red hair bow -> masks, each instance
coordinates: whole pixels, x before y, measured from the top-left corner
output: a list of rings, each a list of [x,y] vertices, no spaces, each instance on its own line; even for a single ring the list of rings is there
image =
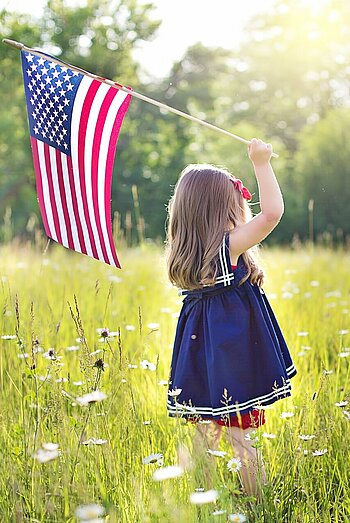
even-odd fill
[[[253,197],[252,196],[249,190],[245,187],[240,179],[234,178],[232,181],[236,189],[240,191],[241,194],[244,199],[249,200]]]

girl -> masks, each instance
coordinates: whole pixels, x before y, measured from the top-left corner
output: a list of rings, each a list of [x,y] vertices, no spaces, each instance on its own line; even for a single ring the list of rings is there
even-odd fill
[[[198,451],[200,441],[217,449],[223,425],[228,440],[242,464],[241,478],[246,494],[258,495],[257,474],[260,462],[262,479],[267,480],[261,458],[248,433],[266,422],[263,407],[291,394],[290,380],[296,373],[289,351],[271,307],[263,290],[263,274],[254,256],[257,244],[269,235],[279,222],[284,211],[283,198],[271,164],[272,146],[254,138],[248,146],[248,153],[258,182],[261,212],[253,218],[247,202],[251,197],[247,188],[227,171],[210,165],[189,165],[182,173],[169,204],[167,267],[170,281],[179,288],[179,295],[185,295],[177,326],[170,370],[167,408],[169,416],[180,416],[197,425],[194,446]]]

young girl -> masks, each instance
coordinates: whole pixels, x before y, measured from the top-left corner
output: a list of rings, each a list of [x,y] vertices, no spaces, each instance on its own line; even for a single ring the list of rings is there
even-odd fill
[[[182,173],[169,204],[168,242],[167,263],[169,280],[179,288],[179,295],[185,295],[177,326],[170,371],[167,409],[170,417],[180,416],[197,425],[194,448],[198,450],[200,443],[216,449],[224,426],[228,440],[242,464],[241,477],[246,494],[259,494],[257,479],[259,464],[262,481],[267,480],[261,458],[248,433],[266,422],[263,407],[291,394],[290,380],[296,373],[289,351],[271,307],[263,290],[263,274],[254,257],[255,246],[270,234],[280,221],[284,208],[282,195],[270,163],[272,146],[253,138],[247,150],[258,182],[261,212],[253,217],[247,202],[251,197],[247,188],[227,171],[210,165],[189,165]]]

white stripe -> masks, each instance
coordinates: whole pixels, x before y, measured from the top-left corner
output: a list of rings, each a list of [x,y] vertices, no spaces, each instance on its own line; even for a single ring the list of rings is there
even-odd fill
[[[258,404],[262,404],[269,401],[274,397],[277,397],[291,390],[290,381],[285,379],[286,385],[275,390],[268,394],[258,397],[252,399],[246,402],[229,406],[221,407],[217,408],[205,407],[190,407],[194,410],[202,414],[204,413],[219,414],[227,412],[240,411]],[[171,400],[167,399],[168,406],[166,407],[170,410],[177,410],[175,409],[187,410],[185,406],[175,401],[175,405],[171,405]]]
[[[72,114],[71,121],[71,151],[72,165],[75,184],[75,189],[79,215],[87,253],[89,256],[93,257],[88,231],[85,218],[81,192],[79,173],[78,154],[78,136],[81,113],[84,101],[89,87],[93,80],[85,76],[84,76],[77,90]]]
[[[121,105],[124,101],[127,95],[128,94],[121,91],[118,91],[111,104],[106,117],[104,124],[99,155],[98,168],[98,203],[102,232],[108,258],[111,265],[115,266],[107,230],[107,221],[111,218],[106,215],[105,206],[105,183],[106,163],[110,139],[112,130],[116,116]]]
[[[101,106],[106,95],[110,88],[105,84],[100,84],[92,103],[90,111],[86,130],[85,143],[84,165],[85,167],[85,178],[86,194],[89,212],[89,216],[97,252],[98,258],[104,262],[104,258],[97,226],[93,203],[92,184],[92,152],[97,120],[100,112]]]
[[[44,142],[37,140],[36,141],[38,149],[38,156],[41,174],[43,193],[44,205],[46,213],[48,223],[51,234],[52,239],[58,242],[54,222],[51,204],[50,197],[48,182],[46,171],[46,167],[44,149]]]
[[[66,226],[65,221],[62,204],[58,181],[58,176],[56,158],[56,151],[53,147],[49,146],[49,152],[51,168],[52,179],[54,192],[58,218],[61,233],[62,245],[68,248],[68,242]]]
[[[67,204],[67,207],[70,220],[73,242],[75,251],[81,252],[81,248],[79,240],[77,231],[77,227],[75,217],[72,200],[71,190],[69,180],[68,168],[67,157],[65,154],[61,154],[62,168],[64,184]]]
[[[225,270],[224,264],[222,256],[222,246],[221,246],[219,251],[219,255],[221,266],[221,270],[222,274],[221,278],[223,278],[223,282],[225,286],[227,285],[226,281]]]
[[[294,372],[296,372],[296,367],[295,369],[294,363],[293,365],[287,368],[286,371],[287,375],[289,375],[293,373]]]
[[[227,286],[229,284],[229,280],[228,278],[229,274],[229,270],[227,265],[226,250],[226,235],[224,235],[222,248],[223,252],[223,254],[222,252],[225,268],[225,274],[227,278],[226,283]]]

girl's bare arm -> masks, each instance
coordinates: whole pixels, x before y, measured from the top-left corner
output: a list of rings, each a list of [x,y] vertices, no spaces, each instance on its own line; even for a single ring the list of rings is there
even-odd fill
[[[279,222],[284,212],[284,207],[283,198],[276,178],[270,162],[272,151],[271,144],[267,144],[259,140],[253,139],[248,149],[248,153],[253,165],[258,184],[259,190],[261,212],[250,221],[245,224],[237,226],[230,232],[230,254],[233,260],[239,255],[260,242],[269,235]]]

